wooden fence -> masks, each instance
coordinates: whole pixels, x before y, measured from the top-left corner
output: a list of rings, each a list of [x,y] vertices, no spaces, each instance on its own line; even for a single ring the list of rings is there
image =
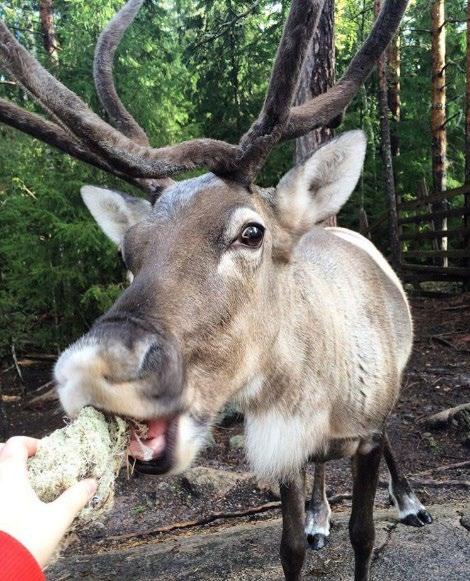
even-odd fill
[[[447,280],[470,281],[470,183],[459,188],[442,192],[429,194],[425,193],[410,201],[403,201],[398,204],[398,221],[400,245],[400,266],[405,279],[415,281]],[[447,218],[447,229],[435,229],[438,223]],[[447,239],[447,248],[441,243]]]

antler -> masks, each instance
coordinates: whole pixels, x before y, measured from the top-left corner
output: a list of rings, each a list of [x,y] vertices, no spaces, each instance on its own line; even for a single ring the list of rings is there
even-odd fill
[[[302,65],[312,37],[318,24],[325,0],[300,0],[293,2],[283,33],[274,64],[263,108],[258,118],[242,138],[240,144],[242,154],[239,160],[239,172],[251,180],[260,168],[274,145],[282,138],[283,132],[288,121],[291,107],[295,96]]]
[[[381,10],[367,39],[353,58],[348,68],[339,82],[326,92],[301,105],[291,108],[289,121],[283,134],[283,140],[299,137],[320,126],[325,126],[343,113],[373,69],[378,58],[384,51],[395,34],[405,11],[409,0],[384,0]]]
[[[112,19],[100,35],[95,48],[93,70],[95,85],[101,103],[120,131],[129,138],[142,145],[149,145],[149,141],[145,132],[126,109],[122,103],[115,88],[112,71],[114,54],[125,32],[136,16],[144,0],[130,0]]]
[[[114,87],[112,64],[116,49],[125,31],[134,19],[144,0],[129,0],[110,22],[99,38],[95,52],[94,69],[95,83],[101,103],[116,125],[117,129],[102,120],[76,95],[51,75],[17,41],[4,24],[0,21],[0,61],[11,76],[28,91],[53,119],[47,120],[0,99],[0,120],[48,143],[76,157],[148,190],[158,189],[162,184],[160,179],[188,169],[205,167],[217,174],[229,175],[234,179],[252,181],[274,145],[280,141],[300,136],[321,125],[326,125],[343,113],[371,71],[376,61],[396,32],[408,0],[386,0],[371,32],[340,81],[326,93],[296,108],[292,105],[303,60],[323,7],[324,0],[293,0],[273,69],[265,101],[259,116],[237,146],[211,139],[196,139],[158,149],[150,147],[145,133],[121,102]]]
[[[82,100],[54,77],[19,44],[3,22],[0,22],[0,60],[6,71],[36,99],[43,109],[52,114],[71,136],[71,141],[75,140],[88,148],[106,164],[131,177],[150,178],[160,178],[193,168],[206,167],[215,171],[229,171],[233,169],[237,147],[224,142],[210,139],[196,139],[169,147],[153,148],[136,143],[105,122],[86,106]],[[1,121],[10,122],[6,117],[0,117]],[[135,2],[130,0],[123,8]]]
[[[144,1],[145,0],[129,0],[112,19],[99,36],[95,49],[93,68],[94,81],[98,96],[104,108],[113,121],[118,130],[138,144],[146,146],[150,145],[148,137],[144,130],[127,110],[120,99],[115,87],[113,75],[113,61],[116,50],[124,34],[135,18]],[[175,182],[170,178],[166,177],[161,179],[143,178],[137,178],[136,184],[154,195],[159,193],[163,189]]]

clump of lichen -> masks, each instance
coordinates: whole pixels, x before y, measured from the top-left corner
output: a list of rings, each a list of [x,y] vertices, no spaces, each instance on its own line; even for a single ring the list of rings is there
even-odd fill
[[[77,418],[65,427],[54,432],[40,441],[37,453],[28,462],[29,477],[33,488],[41,500],[48,502],[55,500],[61,493],[80,480],[87,478],[95,478],[99,484],[95,496],[79,514],[77,524],[85,524],[94,521],[113,506],[114,486],[116,478],[126,453],[130,435],[130,425],[120,417],[114,416],[108,417],[91,407],[84,407]]]

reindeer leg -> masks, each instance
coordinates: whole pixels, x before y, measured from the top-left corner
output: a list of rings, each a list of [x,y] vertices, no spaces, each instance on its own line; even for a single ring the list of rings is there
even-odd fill
[[[280,492],[282,504],[282,513],[283,523],[282,536],[280,548],[280,555],[286,581],[299,581],[300,575],[305,556],[306,547],[305,546],[304,526],[305,512],[305,497],[304,493],[305,485],[305,471],[303,468],[302,471],[294,476],[287,482],[280,482]]]
[[[392,503],[398,511],[398,515],[401,522],[407,525],[421,527],[432,522],[432,517],[416,496],[406,477],[401,473],[395,457],[387,434],[384,434],[384,456],[390,475],[389,492]]]
[[[367,581],[369,577],[369,569],[375,537],[375,532],[373,518],[373,510],[383,444],[381,442],[366,454],[356,453],[352,460],[353,476],[353,490],[352,509],[349,527],[350,537],[355,555],[355,581]]]
[[[325,464],[318,462],[315,464],[313,490],[309,508],[306,515],[305,532],[309,546],[314,550],[320,550],[327,544],[330,531],[330,520],[331,510],[326,496],[325,487]]]

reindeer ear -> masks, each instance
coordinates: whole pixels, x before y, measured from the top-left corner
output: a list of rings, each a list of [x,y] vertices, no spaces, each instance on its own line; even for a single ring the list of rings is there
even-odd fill
[[[276,190],[276,204],[281,224],[293,232],[303,233],[315,224],[337,213],[348,199],[356,185],[362,170],[366,149],[366,136],[362,130],[353,130],[345,133],[323,146],[311,155],[306,161],[290,170],[280,181]]]
[[[152,205],[146,200],[103,188],[88,185],[81,188],[81,194],[83,201],[98,224],[103,231],[116,245],[120,245],[125,233],[131,226],[140,221],[148,215]]]

